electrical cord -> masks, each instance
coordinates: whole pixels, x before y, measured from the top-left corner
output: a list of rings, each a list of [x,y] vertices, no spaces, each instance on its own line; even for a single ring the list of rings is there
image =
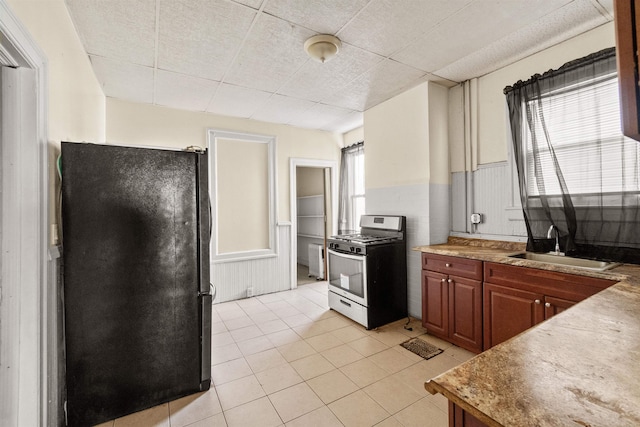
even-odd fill
[[[408,327],[409,323],[410,325],[411,320],[410,316],[407,316],[407,322],[404,326],[404,329],[409,331],[413,331],[413,329],[412,327]]]

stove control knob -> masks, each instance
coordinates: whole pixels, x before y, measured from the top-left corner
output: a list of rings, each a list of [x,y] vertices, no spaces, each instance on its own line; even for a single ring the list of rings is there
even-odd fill
[[[355,248],[354,247],[350,247],[350,251],[353,252],[355,251]]]
[[[361,252],[361,248],[356,248],[356,253],[360,253]]]

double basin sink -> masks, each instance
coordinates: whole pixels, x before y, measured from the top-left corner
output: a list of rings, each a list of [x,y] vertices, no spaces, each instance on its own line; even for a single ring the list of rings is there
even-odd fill
[[[523,259],[551,264],[559,265],[595,271],[605,271],[620,265],[620,263],[593,260],[576,258],[549,253],[541,254],[543,253],[524,252],[511,255],[508,257]]]

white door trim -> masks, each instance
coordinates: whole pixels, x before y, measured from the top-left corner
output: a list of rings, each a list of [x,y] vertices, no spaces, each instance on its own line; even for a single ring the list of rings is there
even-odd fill
[[[291,232],[291,242],[290,249],[291,259],[290,263],[291,269],[291,289],[297,288],[297,206],[296,196],[297,192],[297,178],[296,173],[297,167],[329,168],[331,176],[331,209],[332,215],[331,234],[337,234],[338,189],[338,166],[336,161],[299,158],[290,158],[290,202]]]
[[[0,425],[57,425],[59,400],[57,387],[58,379],[56,295],[56,285],[48,250],[48,142],[47,116],[48,100],[48,69],[46,57],[5,2],[0,0],[0,42],[5,52],[10,52],[20,67],[33,70],[30,80],[25,78],[23,91],[25,102],[21,108],[16,130],[17,139],[3,140],[3,162],[15,162],[10,170],[3,171],[3,196],[16,201],[14,206],[2,206],[3,224],[2,294],[13,294],[12,304],[16,307],[13,319],[5,319],[5,313],[0,313],[2,324],[14,322],[18,327],[11,331],[4,329],[2,347],[17,348],[18,366],[2,367],[3,375],[10,375],[11,382],[0,381],[0,396],[17,395],[17,405],[0,406]],[[7,271],[6,265],[13,265],[11,273]],[[6,236],[3,230],[11,230]],[[14,156],[6,159],[5,154]]]

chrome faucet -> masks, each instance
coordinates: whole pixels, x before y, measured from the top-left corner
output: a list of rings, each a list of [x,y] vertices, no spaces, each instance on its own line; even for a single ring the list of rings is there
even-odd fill
[[[562,255],[560,251],[559,240],[559,231],[557,227],[553,224],[548,228],[547,238],[551,239],[553,231],[555,230],[555,255]]]

